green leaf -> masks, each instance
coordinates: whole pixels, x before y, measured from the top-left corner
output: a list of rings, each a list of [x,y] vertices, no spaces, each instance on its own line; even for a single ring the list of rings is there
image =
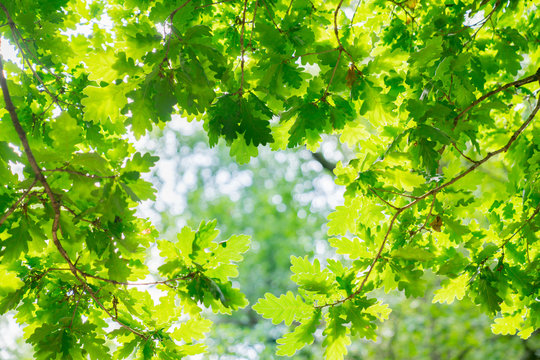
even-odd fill
[[[498,295],[497,290],[492,284],[490,280],[483,276],[481,276],[478,281],[477,286],[477,290],[478,292],[475,301],[483,307],[488,313],[493,314],[500,310],[500,304],[503,299]]]
[[[293,321],[301,321],[307,317],[311,316],[312,308],[303,301],[300,296],[296,296],[290,291],[278,298],[270,293],[266,293],[264,298],[260,299],[253,307],[254,310],[266,319],[272,319],[272,324],[278,324],[283,321],[287,325],[291,325]]]
[[[315,310],[310,318],[299,325],[291,332],[286,334],[281,338],[277,340],[278,345],[276,355],[281,356],[285,356],[292,357],[299,350],[307,345],[311,345],[314,340],[313,333],[316,331],[321,319],[321,310]]]
[[[445,280],[441,289],[435,291],[435,295],[433,299],[433,303],[437,302],[441,303],[445,303],[452,304],[456,298],[461,301],[465,295],[466,290],[469,279],[468,274],[464,274],[454,279]]]
[[[351,344],[351,341],[349,335],[349,330],[345,325],[345,320],[341,318],[339,312],[334,308],[332,308],[329,313],[326,327],[323,333],[325,337],[323,341],[324,353],[325,360],[342,360],[347,353],[347,346]]]
[[[109,118],[113,123],[120,122],[120,110],[127,104],[126,89],[126,85],[119,85],[109,84],[108,86],[102,87],[87,87],[84,91],[84,93],[87,97],[80,101],[85,108],[84,115],[84,120],[96,123],[106,123]]]
[[[441,58],[443,38],[438,36],[435,36],[428,40],[423,48],[419,51],[410,55],[410,63],[420,68],[424,67],[428,67],[433,65],[435,61]]]
[[[407,260],[427,261],[432,259],[435,256],[430,252],[421,248],[414,247],[410,246],[405,246],[394,250],[391,254],[392,258],[399,258]]]
[[[210,320],[202,318],[192,318],[184,322],[176,329],[171,334],[174,339],[178,340],[182,340],[188,343],[192,342],[194,340],[200,340],[204,339],[205,335],[204,334],[210,331],[212,323]]]

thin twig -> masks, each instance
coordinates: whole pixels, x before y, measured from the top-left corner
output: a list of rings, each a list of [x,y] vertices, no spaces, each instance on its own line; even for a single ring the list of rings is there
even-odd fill
[[[425,229],[428,224],[429,220],[431,217],[433,209],[436,199],[436,194],[433,194],[433,199],[431,203],[431,205],[425,220],[422,226],[416,230],[411,233],[409,238],[412,238],[418,233],[424,229]]]
[[[492,255],[486,257],[479,262],[477,268],[477,274],[479,270],[480,271],[483,266],[493,255],[497,254],[499,250],[503,250],[504,252],[504,249],[508,242],[524,228],[540,211],[540,205],[535,208],[535,210],[531,216],[525,220],[522,224],[513,234],[503,241],[503,242]],[[476,275],[475,273],[469,280],[469,282],[473,282],[472,281]]]
[[[253,50],[252,51],[254,50],[252,46],[252,41],[254,33],[255,22],[258,6],[258,0],[256,0],[253,14],[252,27],[248,47]],[[261,0],[263,1],[265,0]]]
[[[0,8],[5,14],[12,32],[13,38],[15,42],[17,47],[21,52],[23,60],[27,65],[30,69],[34,76],[39,82],[43,87],[44,90],[59,107],[63,107],[59,104],[61,103],[70,106],[79,107],[79,105],[70,103],[59,99],[58,96],[53,94],[39,75],[32,65],[28,57],[24,56],[24,51],[20,43],[19,38],[23,39],[20,33],[6,7],[0,2]],[[58,78],[58,76],[51,71],[48,71],[53,75]]]
[[[516,235],[540,212],[540,205],[536,207],[536,208],[532,215],[524,221],[522,225],[510,236],[505,240],[503,242],[499,249],[503,249],[512,238]]]
[[[418,26],[418,23],[416,22],[416,18],[406,9],[404,5],[407,1],[402,1],[400,2],[392,0],[388,0],[391,2],[395,5],[401,8],[406,14],[410,19],[411,17],[412,22]]]
[[[172,26],[173,19],[177,12],[189,4],[192,0],[186,0],[184,3],[171,12],[167,19],[171,26]]]
[[[471,37],[463,46],[463,48],[464,52],[476,37],[479,32],[483,27],[491,18],[494,13],[498,8],[500,4],[500,0],[497,0],[493,8],[486,18],[483,19],[479,22],[475,24],[470,26],[471,27],[477,26],[481,23],[480,27],[479,27]]]
[[[369,190],[375,195],[382,201],[387,205],[391,207],[396,210],[400,209],[399,208],[389,202],[380,196],[374,189],[370,187]]]
[[[537,104],[527,119],[513,134],[509,140],[506,145],[493,152],[488,153],[484,158],[478,161],[461,173],[447,182],[433,189],[418,197],[412,202],[405,206],[400,208],[404,210],[409,208],[413,206],[422,200],[429,196],[437,193],[443,189],[453,184],[473,171],[481,165],[486,162],[493,157],[503,152],[506,152],[516,140],[526,127],[530,124],[537,113],[540,107],[540,100],[538,100]]]
[[[477,161],[471,158],[466,155],[460,150],[455,142],[452,142],[453,147],[457,150],[460,155],[469,161],[473,163],[477,163]]]
[[[337,68],[339,64],[341,57],[342,51],[339,51],[336,63],[333,69],[333,71],[330,79],[325,89],[323,94],[315,103],[319,102],[320,101],[325,101],[325,99],[327,96],[329,92],[329,90],[335,76]]]
[[[275,27],[278,31],[278,32],[283,33],[283,31],[277,24],[274,19],[274,18],[271,13],[265,1],[263,1],[263,3],[265,7],[271,21]]]
[[[24,52],[18,41],[16,37],[19,37],[24,45],[28,53],[31,54],[34,59],[41,67],[45,69],[58,80],[60,81],[63,79],[59,75],[55,74],[51,69],[47,67],[39,60],[38,56],[33,53],[32,52],[29,47],[24,40],[21,34],[12,18],[9,13],[6,7],[0,2],[0,8],[5,14],[8,22],[1,26],[9,25],[12,31],[14,40],[15,40],[19,49],[24,56]]]
[[[511,87],[518,87],[540,80],[540,67],[537,72],[537,73],[515,81],[506,84],[501,86],[496,89],[489,92],[483,95],[479,98],[473,102],[456,116],[453,121],[454,125],[454,129],[457,124],[459,120],[463,116],[476,106],[483,101],[494,95]]]
[[[366,274],[364,276],[359,288],[348,296],[344,298],[334,302],[316,306],[314,307],[318,309],[326,307],[332,307],[338,305],[347,301],[355,297],[361,292],[377,262],[380,258],[391,231],[398,216],[403,210],[399,209],[392,217],[390,221],[389,226],[386,232],[382,242],[376,255],[373,259]]]
[[[73,324],[74,319],[78,308],[79,303],[79,299],[77,299],[74,309],[72,317],[70,322],[69,329],[71,329]]]
[[[295,0],[291,0],[287,9],[286,14],[287,15],[288,15],[292,7],[293,1]]]
[[[338,48],[341,55],[341,52],[345,52],[347,54],[351,61],[354,67],[356,68],[355,63],[355,61],[351,54],[345,49],[339,37],[338,19],[338,15],[344,0],[340,0],[340,1],[334,12],[334,33],[338,44]]]
[[[356,14],[360,4],[361,4],[362,0],[358,0],[357,5],[355,7],[353,14],[351,18],[351,27],[353,26],[354,20]]]
[[[37,179],[34,179],[30,186],[22,195],[7,211],[2,217],[0,220],[0,226],[4,223],[7,218],[16,210],[19,205],[26,197],[37,182]]]
[[[248,0],[244,0],[244,6],[242,16],[242,24],[240,40],[241,50],[241,78],[240,87],[238,91],[238,95],[241,97],[243,95],[244,89],[244,75],[245,55],[245,51],[244,40],[245,30],[246,16],[247,6]]]
[[[418,197],[417,196],[405,194],[397,192],[390,190],[379,188],[378,188],[374,190],[376,190],[385,192],[400,196],[413,199],[418,199]]]

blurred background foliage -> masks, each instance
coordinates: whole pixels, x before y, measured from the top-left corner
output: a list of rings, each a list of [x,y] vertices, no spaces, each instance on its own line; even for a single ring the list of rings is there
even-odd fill
[[[222,143],[210,150],[207,137],[198,124],[187,124],[183,121],[176,121],[142,139],[137,146],[160,156],[160,160],[149,176],[158,190],[157,202],[145,202],[139,210],[143,216],[150,217],[165,239],[174,237],[185,224],[196,228],[201,220],[217,219],[219,228],[225,238],[234,234],[244,233],[252,236],[252,246],[239,267],[240,275],[237,280],[250,302],[249,306],[226,317],[209,315],[215,324],[207,338],[209,352],[194,359],[281,359],[275,354],[276,340],[286,332],[285,326],[275,326],[255,313],[250,307],[269,290],[276,295],[292,290],[289,271],[291,255],[315,257],[323,261],[328,258],[343,258],[332,251],[326,240],[325,218],[341,200],[343,189],[334,184],[332,173],[307,150],[272,152],[266,148],[247,165],[238,165],[229,154],[229,149]],[[433,292],[437,287],[436,279],[432,275],[425,298],[408,299],[398,291],[380,295],[392,310],[390,317],[379,329],[377,342],[355,338],[346,359],[427,359],[431,360],[456,359],[527,360],[540,359],[540,335],[536,333],[525,341],[513,336],[497,336],[490,332],[491,320],[466,298],[451,305],[432,304]],[[0,359],[32,359],[32,349],[19,338],[13,321],[5,317],[0,319]],[[338,142],[332,137],[326,139],[322,147],[327,166],[348,158],[347,149],[339,148]],[[315,343],[295,355],[294,359],[306,360],[322,358],[321,346],[322,334],[317,331]],[[156,269],[160,264],[149,264],[151,269]]]
[[[336,258],[326,239],[326,217],[342,198],[343,189],[334,184],[333,175],[307,150],[273,152],[264,150],[247,165],[239,165],[230,157],[228,148],[222,143],[212,149],[207,148],[208,140],[197,124],[167,127],[162,134],[154,134],[144,146],[160,155],[161,159],[154,171],[152,180],[159,190],[158,199],[149,210],[163,235],[173,237],[186,224],[195,228],[202,219],[217,219],[219,227],[226,237],[236,232],[252,235],[252,246],[240,268],[238,283],[252,305],[268,291],[277,296],[291,290],[290,255],[316,257],[323,261],[327,258]],[[490,330],[491,321],[468,298],[450,305],[432,304],[433,292],[439,286],[432,276],[425,298],[409,299],[397,291],[382,295],[393,310],[389,320],[382,324],[377,342],[360,339],[354,340],[346,359],[540,359],[540,338],[537,333],[526,341],[510,336],[495,336]],[[216,359],[279,359],[275,354],[275,342],[286,330],[284,326],[276,326],[260,317],[249,306],[228,317],[214,317],[215,326],[207,338],[209,353],[203,358]],[[322,147],[324,158],[331,164],[348,159],[349,154],[334,138],[328,137]],[[321,345],[316,343],[293,356],[297,359],[322,359]],[[323,341],[319,332],[315,342]]]

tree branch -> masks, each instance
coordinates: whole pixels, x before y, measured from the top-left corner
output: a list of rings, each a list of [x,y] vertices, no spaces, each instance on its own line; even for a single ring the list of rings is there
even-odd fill
[[[52,94],[52,93],[36,71],[25,54],[23,49],[19,41],[19,38],[22,39],[22,36],[6,7],[0,2],[0,8],[5,14],[13,36],[13,40],[15,41],[17,47],[21,53],[23,60],[27,65],[30,69],[34,76],[39,82],[43,87],[44,90],[59,107],[63,107],[59,104],[61,103],[69,106],[80,107],[79,105],[60,100],[57,95]],[[49,73],[53,75],[57,80],[60,80],[60,77],[49,70]],[[27,46],[25,46],[29,52],[30,52]]]
[[[317,306],[314,307],[316,308],[332,307],[338,305],[347,301],[353,298],[359,294],[362,290],[368,279],[372,271],[380,257],[387,241],[390,233],[399,214],[405,210],[398,209],[391,219],[389,226],[386,232],[382,242],[376,255],[373,259],[367,272],[363,278],[359,288],[348,296],[342,299],[335,302]]]
[[[239,97],[242,97],[244,90],[244,76],[245,54],[245,44],[244,44],[246,17],[247,6],[248,0],[244,0],[244,6],[242,16],[242,24],[240,40],[241,50],[241,76],[240,87],[237,93],[238,93]]]
[[[437,193],[443,189],[451,185],[467,175],[468,174],[493,157],[503,152],[506,152],[515,141],[518,137],[523,131],[532,121],[538,111],[540,107],[540,100],[538,100],[537,104],[527,119],[513,134],[509,140],[506,145],[493,152],[488,153],[484,158],[476,162],[471,166],[467,169],[452,179],[445,183],[433,189],[418,197],[414,201],[403,207],[399,208],[404,210],[413,206],[422,200],[429,196]]]
[[[396,210],[400,209],[383,198],[377,193],[375,192],[373,188],[370,187],[369,190],[377,197],[387,205]]]
[[[321,152],[310,152],[314,160],[315,160],[326,170],[332,175],[336,175],[333,172],[336,166],[336,164],[331,162],[327,160]]]
[[[169,24],[172,26],[172,24],[174,17],[178,11],[179,11],[190,3],[193,0],[186,0],[184,3],[171,12],[167,19],[168,19]]]
[[[278,32],[283,33],[283,31],[277,24],[274,19],[274,18],[270,12],[270,11],[266,3],[266,1],[263,1],[263,5],[265,6],[267,13],[268,14],[271,21],[275,27],[278,31]]]
[[[329,90],[335,76],[337,68],[339,64],[341,57],[342,51],[340,50],[338,54],[338,57],[335,65],[330,79],[325,89],[323,94],[315,103],[319,102],[320,101],[325,101],[325,99],[327,96],[329,92]]]
[[[19,205],[26,197],[37,182],[37,178],[36,180],[35,178],[30,186],[23,194],[8,210],[2,217],[0,220],[0,226],[4,223],[7,218],[14,212]]]
[[[388,230],[386,232],[380,247],[376,255],[373,259],[369,268],[361,283],[359,288],[348,296],[340,300],[327,304],[315,306],[315,308],[320,308],[336,306],[353,298],[361,292],[369,277],[375,265],[380,258],[385,245],[395,222],[400,214],[431,195],[435,196],[441,190],[453,184],[470,173],[493,157],[508,150],[525,128],[530,124],[540,108],[540,99],[539,99],[536,106],[523,124],[516,130],[508,141],[504,146],[493,152],[491,152],[483,158],[455,177],[447,182],[433,189],[418,197],[408,205],[398,208],[396,212],[391,218]],[[529,222],[540,210],[539,206],[533,214],[525,223]],[[503,243],[502,247],[515,235],[515,234]],[[519,231],[526,224],[523,224]],[[434,198],[432,205],[432,207],[435,200]],[[432,210],[430,208],[430,215]]]
[[[498,88],[487,93],[483,95],[472,103],[466,108],[457,115],[454,119],[454,127],[456,126],[460,118],[462,117],[478,104],[490,97],[499,93],[500,92],[505,90],[511,87],[517,87],[521,86],[540,80],[540,68],[538,68],[537,72],[534,74],[518,80],[511,82],[499,87]]]
[[[24,150],[31,167],[36,176],[36,180],[42,184],[49,198],[54,214],[52,229],[51,233],[53,242],[55,246],[67,263],[72,273],[94,300],[103,311],[121,326],[127,329],[143,339],[148,339],[144,334],[130,327],[122,322],[107,310],[99,300],[95,293],[85,281],[78,276],[78,270],[73,263],[58,238],[59,223],[61,210],[60,204],[55,197],[51,188],[43,174],[41,169],[36,160],[32,152],[27,139],[26,133],[22,127],[11,98],[4,73],[2,56],[0,54],[0,86],[2,90],[5,103],[15,129],[19,138],[23,145]]]
[[[540,212],[540,205],[538,205],[532,215],[524,221],[522,225],[510,236],[505,240],[503,242],[499,249],[504,249],[504,248],[511,239],[516,235]]]

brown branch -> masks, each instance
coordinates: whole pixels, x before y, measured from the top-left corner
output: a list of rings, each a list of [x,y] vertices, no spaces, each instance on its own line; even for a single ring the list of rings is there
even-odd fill
[[[42,171],[37,162],[30,148],[24,129],[23,129],[19,120],[8,89],[6,78],[4,77],[3,60],[2,56],[0,54],[0,86],[2,90],[6,109],[10,115],[16,132],[23,146],[26,155],[32,169],[36,175],[36,180],[42,183],[51,201],[53,208],[56,211],[59,207],[50,187],[42,173]]]
[[[494,255],[500,250],[502,249],[504,255],[504,248],[510,240],[522,230],[540,211],[540,205],[536,207],[536,208],[532,215],[524,221],[522,225],[510,236],[506,239],[503,242],[491,256],[488,256],[483,259],[478,263],[476,272],[469,280],[469,282],[471,282],[481,269],[486,262]]]
[[[335,65],[330,79],[325,89],[323,94],[314,104],[321,101],[325,101],[325,98],[328,96],[329,90],[335,76],[337,68],[339,64],[341,57],[342,51],[340,50],[338,54],[338,57]]]
[[[278,32],[283,33],[283,31],[277,24],[274,19],[274,18],[271,13],[265,1],[263,1],[263,3],[265,7],[271,21],[275,27],[278,31]]]
[[[478,104],[490,97],[499,93],[500,92],[505,90],[511,87],[518,87],[540,80],[540,68],[538,68],[537,72],[534,74],[526,77],[506,84],[502,86],[483,95],[472,103],[455,117],[453,121],[454,123],[454,128],[455,128],[460,118],[462,117]]]
[[[452,179],[445,183],[433,189],[418,197],[414,201],[403,207],[399,208],[404,210],[413,206],[422,200],[429,196],[437,193],[443,189],[451,185],[467,175],[468,174],[493,157],[503,152],[507,152],[508,150],[518,137],[523,131],[532,121],[537,113],[540,107],[540,98],[535,107],[527,119],[513,134],[509,140],[506,145],[493,152],[488,153],[484,158],[476,162],[471,166],[467,169]]]
[[[361,283],[359,288],[348,296],[340,300],[327,304],[315,306],[315,308],[321,308],[335,306],[345,302],[353,298],[361,292],[369,277],[376,263],[380,258],[383,250],[393,226],[399,214],[410,208],[429,196],[433,195],[434,197],[440,191],[456,182],[468,174],[493,157],[508,150],[522,132],[532,121],[540,107],[540,99],[539,99],[536,106],[526,120],[513,134],[506,144],[506,145],[493,152],[491,152],[482,159],[449,181],[433,189],[418,197],[412,202],[405,206],[398,208],[396,212],[391,219],[388,230],[386,232],[378,252],[373,259],[369,268]],[[530,218],[522,225],[518,231],[540,211],[540,205]],[[514,234],[503,243],[502,247],[516,234]],[[426,219],[426,224],[428,220]]]
[[[404,11],[407,16],[411,18],[412,22],[416,24],[418,27],[418,23],[416,22],[416,18],[406,9],[404,5],[407,1],[402,1],[400,2],[392,0],[389,0],[390,2],[399,7]]]
[[[254,50],[252,46],[252,41],[254,33],[255,22],[258,6],[258,0],[255,1],[255,6],[253,15],[252,26],[251,31],[250,38],[248,46],[252,51]]]
[[[69,329],[71,329],[73,324],[78,307],[79,303],[79,299],[77,299],[74,309],[72,317],[70,322]]]
[[[172,26],[173,19],[177,12],[189,4],[192,0],[186,0],[184,3],[171,12],[167,19],[168,19],[169,24]]]
[[[322,167],[333,175],[335,174],[333,172],[337,164],[331,162],[327,160],[321,152],[310,152],[314,160],[316,160]]]
[[[21,52],[23,60],[27,65],[30,69],[34,76],[39,82],[42,85],[44,90],[59,107],[62,107],[60,103],[71,106],[79,107],[79,105],[74,104],[61,100],[49,90],[47,86],[36,71],[25,54],[23,49],[19,41],[19,38],[23,40],[22,36],[7,9],[0,1],[0,8],[4,13],[7,19],[8,19],[8,23],[12,32],[13,38],[15,42],[17,47]],[[49,72],[58,79],[61,79],[55,74],[49,70]]]
[[[287,9],[286,14],[287,15],[288,15],[292,7],[293,1],[295,0],[291,0]]]
[[[467,48],[472,42],[476,37],[479,32],[483,27],[492,17],[494,13],[498,8],[500,4],[500,0],[497,0],[493,8],[489,14],[483,19],[479,22],[475,24],[470,26],[471,28],[480,24],[480,26],[471,37],[463,46],[463,51],[467,50]]]
[[[248,0],[244,0],[244,6],[242,16],[242,24],[240,40],[241,50],[241,78],[240,87],[237,93],[238,93],[239,97],[243,96],[244,88],[244,75],[245,55],[245,51],[244,40],[245,32],[246,16],[247,6]]]
[[[375,195],[382,201],[387,205],[396,210],[400,209],[383,198],[376,192],[375,192],[373,188],[370,187],[369,190]]]
[[[358,0],[357,5],[355,7],[353,14],[351,18],[351,25],[350,25],[352,28],[354,21],[354,19],[360,4],[361,4],[362,0]]]
[[[429,220],[432,215],[433,208],[436,200],[436,194],[433,194],[433,199],[431,203],[429,211],[423,224],[421,227],[414,231],[410,234],[409,239],[410,239],[416,235],[416,234],[425,229],[428,224]]]
[[[351,54],[345,49],[339,37],[338,19],[338,15],[344,0],[340,0],[340,1],[334,12],[334,33],[338,44],[338,48],[341,55],[341,52],[345,52],[347,54],[351,61],[354,67],[356,68],[355,63],[355,61]]]
[[[80,221],[83,221],[91,224],[95,226],[98,226],[98,221],[100,220],[91,220],[83,218],[81,218],[79,217],[83,214],[77,214],[75,211],[64,204],[62,204],[60,205],[75,217],[75,218],[79,218]],[[109,231],[106,229],[101,229],[103,230],[107,232]]]
[[[373,259],[367,272],[364,276],[359,288],[348,296],[340,300],[322,305],[314,306],[318,309],[326,307],[332,307],[338,305],[347,301],[357,296],[361,292],[377,262],[380,258],[391,231],[396,220],[399,215],[404,210],[398,209],[391,219],[388,229],[386,232],[382,242],[376,255]]]
[[[4,26],[9,25],[10,28],[13,34],[14,39],[17,44],[17,46],[23,55],[24,58],[24,52],[18,41],[17,36],[21,39],[24,46],[29,54],[31,54],[34,59],[38,62],[41,67],[46,69],[52,75],[58,80],[63,80],[60,76],[56,74],[44,65],[39,59],[37,55],[33,54],[28,46],[25,41],[12,18],[9,13],[6,7],[0,2],[0,8],[5,14],[8,22],[0,27]]]
[[[78,271],[64,248],[58,238],[59,223],[61,210],[60,205],[55,196],[32,152],[27,139],[26,133],[22,127],[17,114],[10,95],[3,69],[3,60],[0,54],[0,86],[2,90],[5,104],[17,134],[23,145],[24,150],[31,167],[35,174],[37,179],[43,186],[49,198],[54,214],[52,229],[51,233],[53,242],[55,246],[68,265],[72,273],[103,311],[121,326],[127,329],[143,339],[147,338],[144,334],[136,330],[125,324],[109,312],[98,299],[95,293],[85,281],[78,276]]]
[[[477,161],[471,158],[466,155],[460,150],[455,142],[452,142],[453,147],[457,150],[460,155],[470,162],[475,163],[477,163]]]
[[[35,178],[30,186],[22,195],[7,211],[2,217],[0,220],[0,226],[4,223],[7,218],[15,211],[20,204],[28,195],[37,182],[37,178],[36,180]]]

